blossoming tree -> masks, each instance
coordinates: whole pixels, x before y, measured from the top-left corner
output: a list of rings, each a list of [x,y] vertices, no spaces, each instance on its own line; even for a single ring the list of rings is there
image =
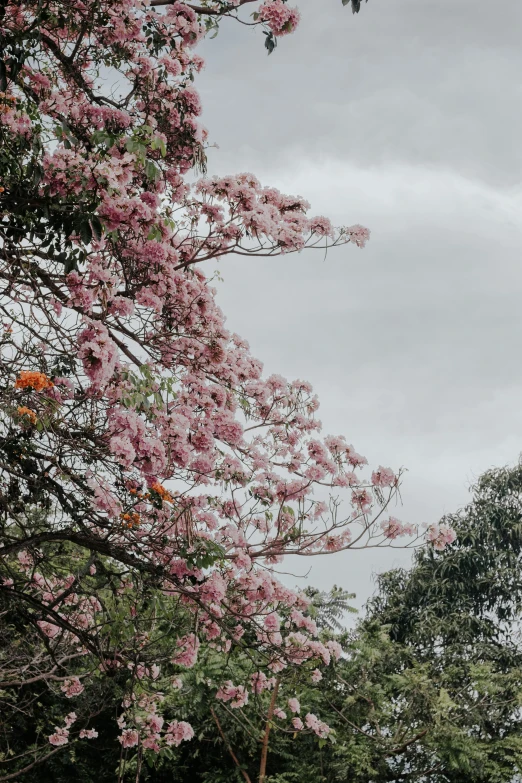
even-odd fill
[[[160,0],[4,0],[0,5],[0,243],[1,312],[0,555],[2,608],[24,629],[24,642],[2,658],[1,688],[19,690],[38,682],[76,700],[102,677],[124,677],[120,743],[151,754],[191,738],[191,726],[174,720],[164,727],[160,704],[163,679],[195,663],[201,638],[225,654],[233,646],[254,651],[261,684],[297,665],[326,663],[333,651],[316,639],[304,596],[280,583],[273,569],[288,554],[310,557],[355,547],[385,544],[415,530],[385,515],[401,477],[383,466],[365,474],[366,460],[342,437],[320,437],[317,400],[307,382],[265,375],[243,339],[227,330],[209,275],[209,262],[231,254],[255,258],[297,252],[311,246],[365,245],[369,232],[359,225],[334,229],[326,217],[309,217],[307,201],[261,185],[252,174],[194,180],[193,172],[204,171],[207,133],[197,121],[202,107],[192,82],[204,64],[193,48],[224,17],[236,17],[247,1],[189,3]],[[96,726],[73,710],[55,727],[5,781],[74,740],[96,739]],[[281,0],[266,0],[250,18],[265,31],[269,48],[298,25],[299,13]],[[222,683],[216,692],[220,699],[247,700],[247,683]],[[451,531],[441,528],[428,533],[437,547],[451,539]],[[159,643],[174,622],[178,640],[169,650]],[[318,718],[318,735],[328,731]]]

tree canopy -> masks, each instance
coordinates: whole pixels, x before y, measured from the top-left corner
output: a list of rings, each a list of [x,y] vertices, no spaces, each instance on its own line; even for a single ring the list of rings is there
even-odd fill
[[[308,382],[266,374],[244,339],[228,330],[215,298],[212,264],[229,255],[255,259],[347,244],[362,248],[370,233],[358,224],[335,228],[325,216],[310,216],[307,201],[261,184],[253,174],[205,177],[208,134],[200,123],[201,103],[194,84],[204,62],[195,50],[199,41],[219,23],[239,18],[249,0],[192,3],[164,0],[4,0],[0,5],[0,310],[2,314],[0,409],[0,603],[3,614],[0,686],[5,709],[3,725],[5,780],[34,771],[37,765],[81,744],[99,741],[106,706],[114,721],[106,736],[121,752],[119,779],[134,765],[138,779],[143,766],[193,739],[195,731],[181,706],[163,700],[178,675],[196,665],[200,648],[223,661],[223,679],[206,678],[210,698],[239,709],[260,689],[273,693],[341,655],[338,642],[322,634],[307,612],[311,598],[279,581],[277,568],[287,554],[310,557],[358,547],[390,545],[401,535],[414,543],[419,531],[388,515],[402,473],[380,465],[368,470],[366,459],[342,436],[321,436],[317,400]],[[268,50],[298,26],[300,12],[281,0],[258,3],[248,19],[264,31]],[[444,524],[428,530],[430,544],[442,549],[455,535]],[[296,730],[325,739],[330,729],[318,715]],[[248,684],[229,679],[225,663],[231,655],[248,674]],[[28,715],[34,718],[26,750],[12,750]]]

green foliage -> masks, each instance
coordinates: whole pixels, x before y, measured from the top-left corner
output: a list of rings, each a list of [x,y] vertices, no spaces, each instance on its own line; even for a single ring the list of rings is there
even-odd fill
[[[346,613],[357,613],[357,610],[347,602],[355,598],[355,594],[344,590],[334,585],[330,592],[320,591],[312,587],[307,588],[305,592],[308,597],[312,599],[312,604],[309,611],[311,616],[315,621],[319,628],[334,631],[341,632],[345,629],[341,620]]]
[[[446,520],[458,531],[455,543],[442,553],[420,549],[410,571],[396,570],[380,576],[378,591],[355,630],[337,632],[353,596],[337,586],[328,594],[309,587],[310,615],[320,627],[323,639],[337,638],[345,652],[338,662],[324,668],[321,683],[313,684],[308,664],[281,679],[278,705],[288,713],[287,699],[296,696],[301,704],[301,719],[310,711],[332,728],[332,741],[319,740],[313,733],[294,732],[288,719],[272,718],[266,783],[512,783],[522,768],[522,655],[518,632],[522,593],[521,555],[522,549],[522,466],[485,473],[474,488],[472,503]],[[151,783],[245,783],[243,772],[257,783],[261,745],[272,690],[251,697],[242,711],[215,699],[216,686],[226,680],[247,686],[257,666],[254,654],[235,648],[226,653],[209,645],[202,649],[195,668],[178,670],[181,687],[164,688],[166,719],[189,720],[195,731],[194,739],[156,754],[146,752],[140,778]],[[127,672],[117,672],[109,687],[80,695],[77,709],[96,714],[92,724],[100,729],[100,740],[68,747],[45,762],[38,771],[38,781],[64,783],[74,778],[80,783],[113,782],[119,757],[115,721]],[[36,686],[13,719],[12,752],[23,752],[41,741],[51,716],[59,717],[77,704],[66,703],[58,688]],[[182,609],[151,592],[149,603],[138,608],[143,627],[158,617],[150,645],[170,650],[183,622]],[[23,617],[11,613],[4,622],[6,634],[23,648],[27,641]],[[125,639],[126,616],[110,618],[119,638]],[[135,760],[129,755],[125,782],[135,781]],[[104,581],[109,564],[100,562],[96,579]],[[110,589],[101,594],[111,612]],[[30,783],[35,779],[30,772],[20,780]],[[232,749],[242,769],[232,760]]]
[[[343,7],[344,6],[351,4],[353,14],[358,13],[359,13],[361,5],[361,0],[342,0]],[[369,0],[365,0],[366,3]]]

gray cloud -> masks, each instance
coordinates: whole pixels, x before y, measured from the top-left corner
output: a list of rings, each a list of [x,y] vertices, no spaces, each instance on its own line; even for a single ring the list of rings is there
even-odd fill
[[[408,467],[399,515],[408,520],[432,522],[467,501],[467,484],[484,469],[515,460],[522,449],[521,365],[522,333],[520,322],[522,208],[521,169],[522,94],[520,89],[522,8],[515,0],[508,0],[498,7],[469,1],[370,0],[355,18],[335,0],[304,1],[302,26],[267,58],[259,32],[225,24],[217,40],[204,43],[207,68],[199,81],[211,138],[221,146],[210,154],[211,174],[251,169],[262,181],[310,199],[315,213],[329,215],[338,224],[360,222],[372,228],[372,240],[364,251],[349,247],[323,254],[311,252],[267,261],[225,259],[220,268],[226,279],[218,294],[232,328],[250,340],[253,352],[264,361],[267,371],[311,379],[322,400],[321,416],[327,432],[343,432],[371,462]],[[336,581],[366,597],[371,588],[369,573],[406,560],[405,554],[379,552],[315,560],[311,580],[326,585]]]
[[[276,52],[267,58],[259,31],[232,24],[223,27],[217,40],[205,42],[205,52],[209,66],[202,81],[206,116],[214,138],[222,147],[220,159],[236,165],[238,158],[263,164],[288,159],[289,152],[315,157],[327,153],[369,165],[400,161],[450,166],[467,175],[480,177],[497,184],[513,184],[520,180],[522,156],[519,140],[522,131],[521,96],[518,76],[522,65],[519,32],[522,27],[522,7],[514,0],[507,0],[499,6],[467,0],[439,0],[435,3],[416,0],[371,0],[356,18],[336,0],[306,0],[300,4],[303,22],[296,33],[281,40]]]

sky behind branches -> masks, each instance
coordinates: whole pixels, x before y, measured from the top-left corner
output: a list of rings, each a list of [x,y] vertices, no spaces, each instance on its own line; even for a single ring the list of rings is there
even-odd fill
[[[372,464],[407,468],[402,491],[403,506],[391,511],[404,521],[432,523],[467,502],[470,482],[487,468],[515,462],[522,450],[522,259],[522,92],[521,5],[515,0],[495,5],[468,0],[370,0],[356,17],[337,0],[300,0],[301,26],[268,58],[260,31],[234,23],[223,24],[217,40],[202,44],[207,66],[197,83],[204,105],[203,120],[219,149],[209,151],[210,175],[251,171],[264,183],[310,200],[313,214],[327,214],[336,225],[360,223],[372,229],[371,241],[364,251],[351,245],[325,254],[315,251],[264,261],[225,259],[219,269],[225,280],[218,296],[231,328],[249,340],[254,354],[264,362],[266,372],[310,380],[321,399],[320,415],[326,433],[344,434]],[[313,566],[309,581],[325,589],[335,582],[358,593],[359,605],[374,589],[370,574],[409,561],[406,552],[345,553],[298,563],[296,572],[303,573]]]

